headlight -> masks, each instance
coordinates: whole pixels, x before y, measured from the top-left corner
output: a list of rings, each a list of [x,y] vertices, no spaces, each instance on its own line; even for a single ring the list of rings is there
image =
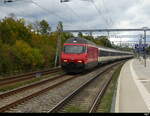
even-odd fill
[[[67,60],[63,60],[63,62],[67,62]]]
[[[76,62],[82,63],[82,61],[80,60]]]

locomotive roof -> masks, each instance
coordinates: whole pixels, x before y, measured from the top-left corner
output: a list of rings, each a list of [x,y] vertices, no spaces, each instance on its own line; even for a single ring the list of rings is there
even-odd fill
[[[82,38],[76,37],[74,37],[69,39],[65,42],[68,43],[73,43],[86,44],[91,44],[96,46],[96,44],[88,40]]]

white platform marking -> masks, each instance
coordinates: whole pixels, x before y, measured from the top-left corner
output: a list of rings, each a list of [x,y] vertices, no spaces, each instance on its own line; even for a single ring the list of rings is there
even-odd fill
[[[142,97],[148,109],[150,110],[150,93],[149,93],[141,82],[141,80],[139,80],[139,79],[133,68],[133,59],[130,63],[130,67],[132,76],[135,83],[138,89],[139,90]]]

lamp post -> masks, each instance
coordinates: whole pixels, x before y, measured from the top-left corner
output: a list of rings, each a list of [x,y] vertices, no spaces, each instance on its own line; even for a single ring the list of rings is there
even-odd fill
[[[62,44],[61,46],[62,42],[62,39],[61,41],[62,37],[63,27],[62,22],[59,22],[57,28],[58,35],[57,44],[56,52],[55,59],[55,68],[57,66],[57,62],[58,62],[58,66],[62,65],[61,64],[61,51],[62,47],[61,49]]]
[[[147,27],[143,27],[144,35],[144,39],[143,37],[144,41],[144,65],[146,68],[146,48],[145,50],[146,46],[146,30],[149,28]]]
[[[140,52],[141,54],[140,50],[142,43],[142,36],[139,40],[139,44],[138,51],[138,57],[140,62],[140,55],[141,57]]]

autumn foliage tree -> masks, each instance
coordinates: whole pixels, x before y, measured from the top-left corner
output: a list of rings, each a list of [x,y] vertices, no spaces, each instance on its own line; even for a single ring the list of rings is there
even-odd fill
[[[0,74],[2,74],[11,73],[15,71],[18,72],[23,72],[35,70],[52,67],[54,66],[54,61],[56,48],[56,44],[58,35],[57,32],[51,32],[51,28],[47,21],[45,20],[40,21],[35,23],[38,25],[35,29],[35,24],[29,24],[27,25],[24,19],[16,19],[8,17],[1,20],[0,21]],[[63,42],[68,38],[72,36],[72,34],[67,33],[63,33],[62,36],[62,40]]]
[[[43,34],[41,35],[46,35],[50,34],[51,28],[47,21],[45,20],[41,20],[43,21],[36,21],[32,26],[33,30],[34,30],[38,33]]]

